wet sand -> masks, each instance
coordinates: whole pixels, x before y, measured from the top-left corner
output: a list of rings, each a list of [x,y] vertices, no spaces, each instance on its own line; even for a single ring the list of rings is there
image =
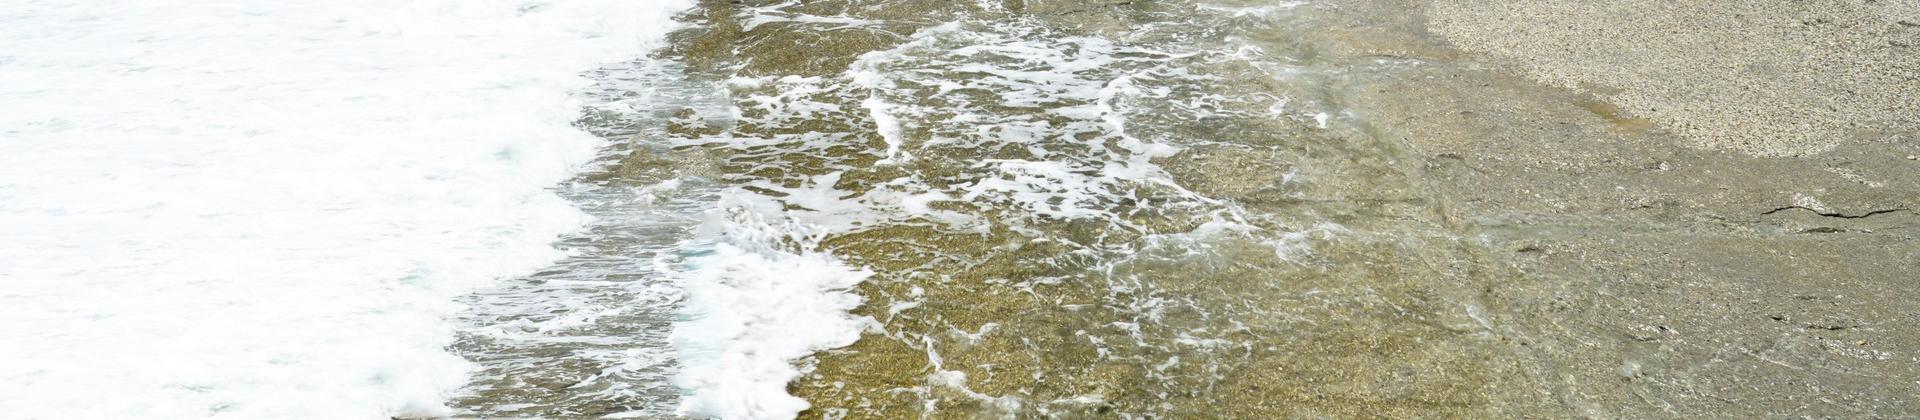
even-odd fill
[[[1920,278],[1920,214],[1920,154],[1916,37],[1920,2],[1471,2],[1437,0],[1426,2],[1370,2],[1371,7],[1428,12],[1355,30],[1373,38],[1420,39],[1423,27],[1432,42],[1464,50],[1456,65],[1437,66],[1384,83],[1356,103],[1381,113],[1383,131],[1420,157],[1412,166],[1436,189],[1461,236],[1478,239],[1500,263],[1480,298],[1533,374],[1540,392],[1578,415],[1601,417],[1911,417],[1920,413],[1920,293],[1913,287]],[[1428,53],[1434,61],[1453,61],[1449,53]]]
[[[1647,117],[1699,147],[1771,155],[1803,155],[1823,152],[1844,144],[1909,141],[1920,124],[1920,3],[1912,0],[1796,2],[1765,0],[1709,1],[1622,1],[1590,2],[1547,0],[1496,2],[1462,0],[1436,0],[1426,4],[1432,29],[1459,47],[1498,62],[1519,67],[1532,79],[1601,96],[1633,115]]]

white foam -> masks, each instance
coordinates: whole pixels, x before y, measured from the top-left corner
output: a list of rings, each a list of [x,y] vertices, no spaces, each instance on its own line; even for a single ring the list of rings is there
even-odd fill
[[[806,400],[787,394],[786,385],[803,373],[794,363],[816,351],[852,345],[875,321],[847,314],[861,304],[864,299],[848,290],[873,274],[847,265],[817,248],[826,230],[788,222],[767,222],[765,203],[746,193],[735,193],[716,210],[700,240],[686,245],[685,255],[669,266],[687,295],[672,339],[683,368],[675,383],[688,392],[681,409],[685,414],[726,419],[788,419],[811,406]]]
[[[869,118],[873,120],[876,131],[882,138],[886,145],[885,157],[876,163],[883,165],[903,163],[911,159],[911,155],[903,155],[901,149],[904,143],[903,122],[892,111],[893,106],[882,97],[881,92],[885,89],[893,88],[891,80],[887,78],[875,67],[873,57],[884,56],[885,52],[878,52],[865,55],[863,60],[856,61],[847,74],[854,84],[871,92],[869,96],[861,102],[861,107],[869,111]]]
[[[577,75],[599,63],[635,57],[670,26],[669,15],[687,1],[584,0],[552,4],[519,0],[334,1],[330,2],[125,0],[78,2],[11,2],[0,6],[0,237],[0,396],[0,411],[12,418],[364,418],[447,414],[442,398],[466,381],[468,363],[446,352],[454,296],[503,276],[520,274],[561,257],[548,242],[584,222],[583,215],[547,189],[594,155],[602,141],[570,127],[583,105],[569,94],[588,82]]]
[[[1208,4],[1201,4],[1197,7],[1202,10],[1225,12],[1235,17],[1243,17],[1252,16],[1261,17],[1270,15],[1280,12],[1288,11],[1309,4],[1304,1],[1285,1],[1273,4],[1260,6],[1232,6]]]

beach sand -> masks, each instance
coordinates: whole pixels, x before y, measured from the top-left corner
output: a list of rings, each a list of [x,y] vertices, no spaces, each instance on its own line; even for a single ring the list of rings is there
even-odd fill
[[[1643,117],[1687,139],[1694,146],[1772,156],[1818,154],[1843,144],[1908,140],[1920,126],[1920,0],[1781,1],[1773,0],[1689,1],[1584,1],[1538,0],[1508,1],[1436,0],[1427,5],[1431,29],[1465,50],[1520,67],[1532,79],[1597,95],[1631,115]]]

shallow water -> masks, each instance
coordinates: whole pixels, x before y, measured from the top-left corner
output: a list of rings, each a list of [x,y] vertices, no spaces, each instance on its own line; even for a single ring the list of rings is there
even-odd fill
[[[603,220],[575,243],[577,258],[501,294],[482,295],[468,357],[496,360],[465,403],[477,414],[665,414],[743,418],[819,417],[1186,416],[1214,413],[1490,413],[1516,389],[1490,390],[1524,376],[1519,367],[1488,361],[1490,329],[1467,284],[1481,263],[1414,179],[1394,164],[1400,152],[1348,100],[1375,81],[1426,65],[1409,54],[1423,44],[1343,32],[1366,12],[1328,3],[1167,3],[819,1],[815,2],[707,2],[681,18],[686,25],[655,58],[654,85],[715,89],[719,102],[633,101],[633,149],[607,175],[568,189]],[[664,207],[596,205],[614,184],[625,201],[657,182],[699,185],[697,194],[673,193]],[[1462,288],[1403,282],[1410,276],[1461,279]],[[564,310],[527,312],[555,296],[567,296]]]
[[[673,414],[678,392],[669,381],[677,368],[668,340],[675,305],[683,294],[658,268],[657,259],[676,248],[714,205],[714,186],[697,175],[638,170],[623,158],[661,146],[635,139],[659,138],[672,114],[661,109],[719,108],[721,98],[713,85],[681,81],[677,65],[641,58],[622,65],[605,67],[590,74],[598,83],[580,94],[591,103],[578,125],[596,135],[617,141],[577,178],[559,187],[556,191],[594,219],[587,226],[555,243],[568,257],[533,274],[461,299],[468,307],[461,319],[462,329],[454,350],[483,368],[453,401],[465,415],[519,417],[650,417]]]

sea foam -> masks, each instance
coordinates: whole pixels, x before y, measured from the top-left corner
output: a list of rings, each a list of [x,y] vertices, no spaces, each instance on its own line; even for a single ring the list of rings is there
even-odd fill
[[[442,400],[467,380],[468,362],[447,353],[455,295],[543,266],[561,256],[549,242],[586,221],[583,214],[548,190],[593,156],[604,141],[572,127],[584,104],[570,93],[589,82],[578,74],[600,63],[637,57],[664,32],[687,1],[584,0],[580,1],[468,0],[285,2],[267,1],[125,0],[80,2],[13,2],[0,6],[0,286],[0,411],[14,418],[378,418],[448,414]]]
[[[734,192],[720,202],[696,239],[684,245],[680,255],[662,260],[686,294],[681,320],[676,323],[673,340],[682,369],[675,383],[688,392],[680,410],[687,415],[728,419],[793,419],[811,404],[787,393],[786,385],[805,372],[796,363],[817,351],[852,345],[875,323],[869,318],[848,314],[863,303],[862,297],[849,291],[872,275],[871,271],[847,265],[820,248],[820,242],[830,232],[825,228],[784,219],[773,201],[751,194]]]

